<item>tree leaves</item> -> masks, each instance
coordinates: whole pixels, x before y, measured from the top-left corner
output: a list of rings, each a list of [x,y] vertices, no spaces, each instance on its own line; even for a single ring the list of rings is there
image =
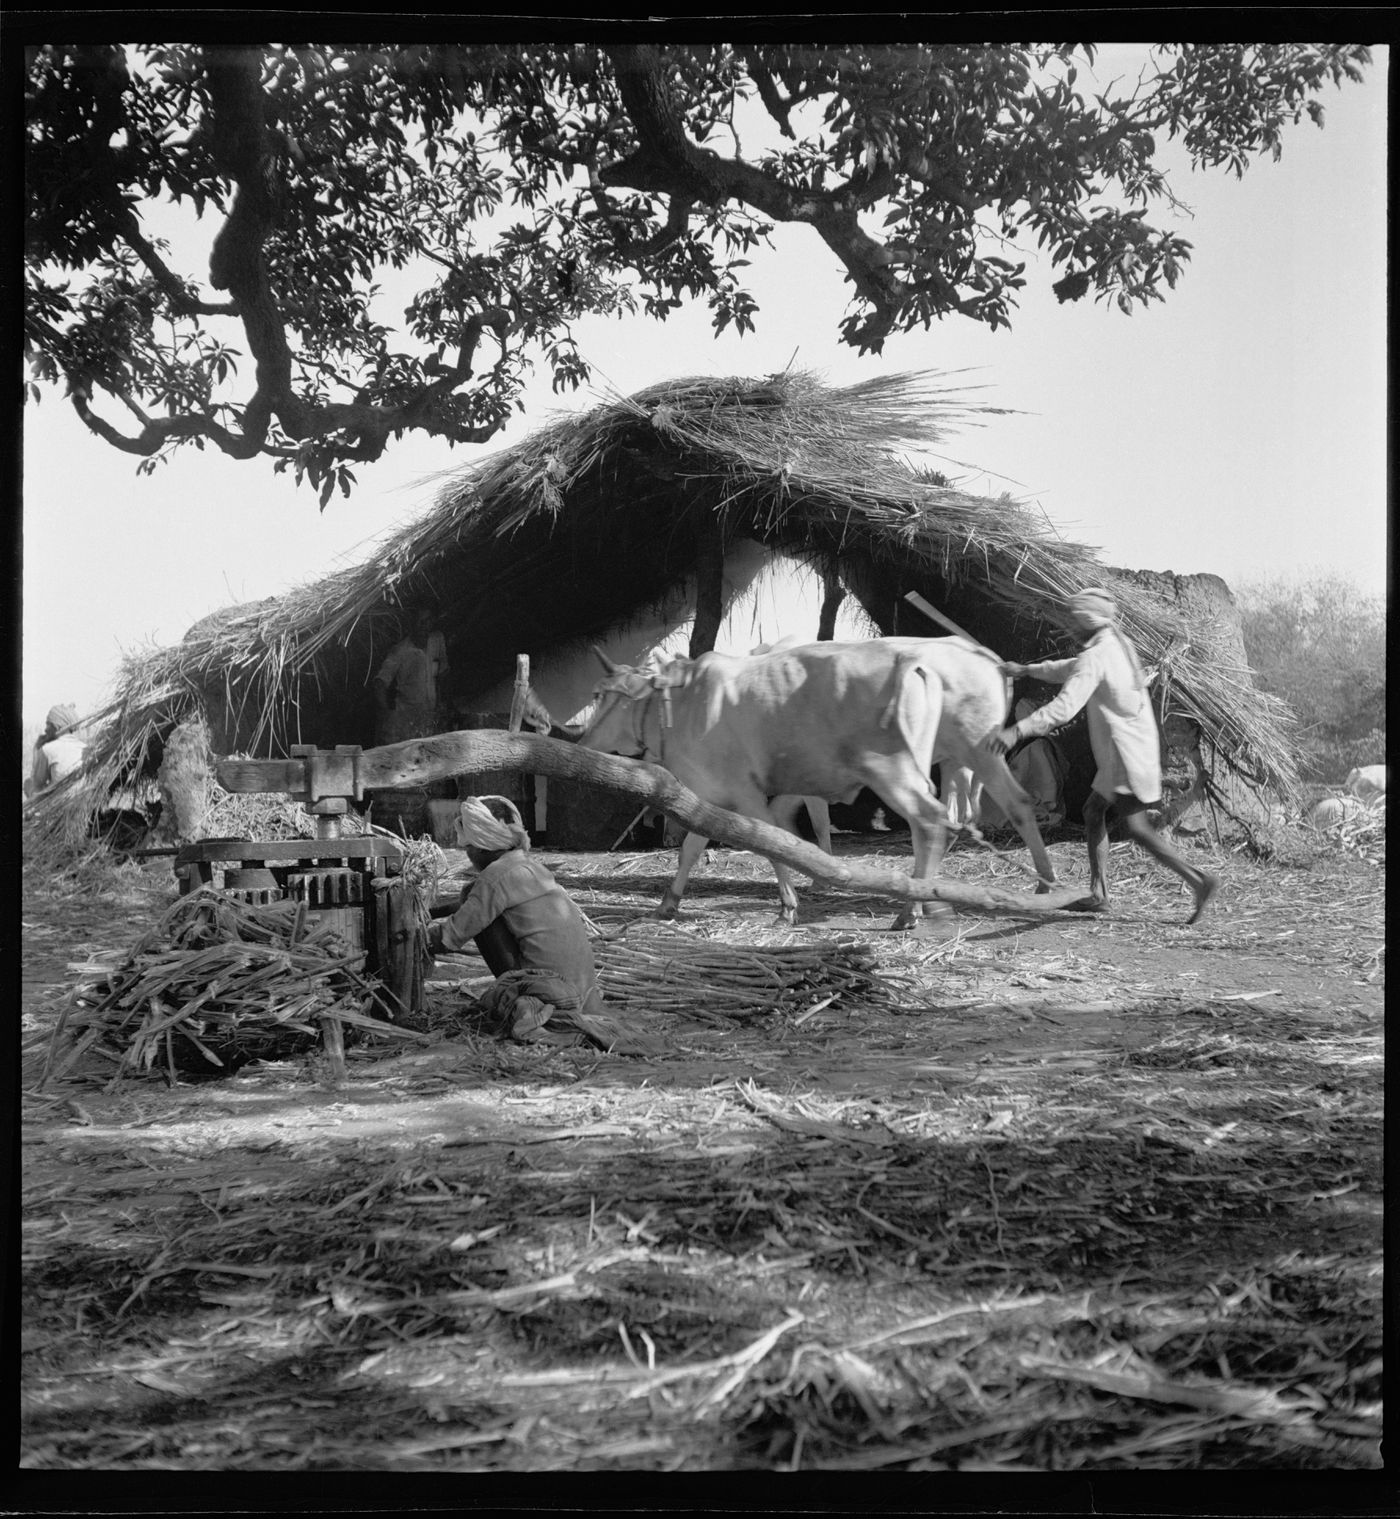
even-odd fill
[[[1181,139],[1196,165],[1241,174],[1252,157],[1282,152],[1283,127],[1305,118],[1321,126],[1320,89],[1362,78],[1370,53],[1350,44],[1164,45],[1131,90],[1087,88],[1094,49],[1080,45],[665,46],[645,44],[275,46],[207,51],[196,44],[35,48],[25,81],[29,389],[66,384],[85,422],[115,446],[153,460],[186,443],[289,465],[327,501],[354,485],[348,463],[377,457],[394,437],[416,428],[463,442],[486,441],[518,405],[523,374],[536,357],[548,364],[556,391],[585,383],[590,369],[570,330],[581,315],[642,310],[660,321],[689,301],[704,299],[716,330],[751,331],[760,314],[741,280],[776,222],[809,225],[848,274],[855,297],[838,330],[859,352],[879,351],[886,336],[957,315],[995,327],[1009,325],[1027,267],[1000,255],[1025,229],[1050,256],[1060,301],[1094,296],[1128,313],[1173,289],[1191,256],[1190,244],[1148,222],[1148,206],[1171,193],[1154,159],[1161,141]],[[207,300],[194,270],[170,270],[139,227],[169,203],[222,219],[214,247],[225,303]],[[418,285],[405,310],[386,312],[379,289],[387,270],[412,271]],[[503,349],[489,366],[474,359],[485,321]],[[243,327],[241,350],[225,342],[224,311]],[[125,426],[126,432],[99,412],[108,398]]]
[[[1383,758],[1386,705],[1386,621],[1383,600],[1363,594],[1343,576],[1323,572],[1298,581],[1271,580],[1242,584],[1236,590],[1246,651],[1260,687],[1287,700],[1300,720],[1300,771],[1307,779],[1336,781],[1353,766]]]

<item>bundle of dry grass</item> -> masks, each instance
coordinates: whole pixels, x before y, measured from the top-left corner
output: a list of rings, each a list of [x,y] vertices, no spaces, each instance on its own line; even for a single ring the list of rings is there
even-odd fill
[[[376,826],[370,831],[381,836],[394,839],[401,852],[400,876],[412,889],[426,916],[428,905],[436,901],[442,891],[450,869],[446,853],[429,837],[425,836],[415,839],[407,839]]]
[[[315,837],[314,820],[296,799],[277,793],[230,793],[213,783],[209,790],[199,829],[194,838],[227,839],[287,840]]]
[[[1344,817],[1332,832],[1343,849],[1368,853],[1384,847],[1386,832],[1386,804],[1383,798],[1354,814]]]
[[[888,1006],[894,998],[893,981],[879,971],[877,958],[868,945],[849,941],[781,946],[735,946],[695,939],[683,931],[653,924],[651,931],[627,941],[603,939],[595,943],[595,958],[610,1006],[626,1013],[673,1013],[708,1022],[747,1020],[776,1013],[796,1015],[798,1022],[832,1005]]]
[[[424,519],[386,538],[365,562],[273,599],[222,612],[197,625],[180,645],[128,660],[115,699],[94,716],[88,773],[99,794],[141,763],[179,721],[204,710],[224,751],[280,752],[308,731],[367,741],[366,690],[378,664],[414,607],[431,609],[452,648],[470,652],[474,690],[485,691],[512,673],[516,654],[585,645],[605,630],[628,625],[693,576],[702,543],[745,537],[841,578],[875,626],[888,633],[933,631],[900,605],[904,591],[917,588],[980,639],[1009,658],[1037,657],[1071,633],[1063,598],[1086,583],[1110,583],[1118,597],[1123,625],[1157,675],[1158,706],[1200,725],[1208,756],[1255,785],[1291,795],[1296,783],[1288,710],[1221,654],[1209,627],[1132,577],[1103,567],[1093,549],[1063,541],[1045,519],[1008,498],[987,499],[945,486],[905,455],[942,448],[951,430],[996,410],[936,373],[902,374],[835,390],[807,373],[788,372],[758,380],[683,378],[560,420],[449,480]]]
[[[319,1042],[326,1018],[377,1035],[415,1037],[370,1015],[378,1000],[375,984],[358,973],[364,957],[331,928],[308,920],[306,903],[247,904],[208,887],[178,899],[116,967],[93,967],[97,976],[74,989],[55,1027],[41,1083],[61,1077],[90,1054],[114,1064],[112,1079],[149,1071],[163,1059],[167,1072],[230,1073],[254,1059],[287,1058],[307,1053]]]

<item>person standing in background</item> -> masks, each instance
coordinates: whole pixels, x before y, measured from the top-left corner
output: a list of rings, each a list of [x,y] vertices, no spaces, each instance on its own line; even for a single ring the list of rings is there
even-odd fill
[[[45,728],[35,743],[31,764],[31,773],[24,786],[25,797],[35,796],[80,768],[87,743],[79,730],[79,717],[76,707],[70,704],[59,704],[51,708],[47,715]]]
[[[438,706],[441,683],[449,670],[444,635],[434,627],[433,613],[425,609],[415,614],[408,634],[390,650],[373,682],[379,743],[384,744],[433,735],[439,731]]]

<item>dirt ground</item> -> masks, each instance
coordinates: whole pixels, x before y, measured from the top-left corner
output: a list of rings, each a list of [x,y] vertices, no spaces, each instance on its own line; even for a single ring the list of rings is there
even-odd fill
[[[23,914],[23,1468],[27,1470],[457,1471],[1366,1469],[1380,1466],[1383,859],[1330,850],[1291,870],[1212,843],[1194,846],[1225,882],[1210,918],[1189,929],[1187,894],[1125,845],[1115,847],[1111,916],[959,914],[952,938],[890,935],[893,904],[806,886],[798,928],[775,926],[772,872],[756,856],[714,849],[693,877],[681,930],[696,944],[869,944],[890,995],[731,1022],[705,1016],[706,987],[692,985],[694,1011],[649,1020],[662,1048],[646,1058],[489,1039],[458,1015],[486,971],[476,956],[444,957],[434,970],[425,1042],[352,1048],[347,1082],[334,1086],[319,1055],[172,1087],[160,1077],[37,1084],[50,1029],[84,962],[129,947],[175,895],[167,863],[109,869],[94,892],[27,877]],[[540,851],[598,931],[645,943],[674,853],[587,857]],[[1029,890],[1012,857],[958,847],[947,873]],[[837,852],[907,859],[907,840],[838,835]],[[1061,876],[1083,879],[1082,843],[1051,845]]]

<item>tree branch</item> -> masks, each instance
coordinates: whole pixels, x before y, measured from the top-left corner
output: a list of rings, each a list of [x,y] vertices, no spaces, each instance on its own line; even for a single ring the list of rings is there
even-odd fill
[[[180,316],[226,316],[237,317],[240,313],[236,302],[218,303],[208,302],[192,297],[175,274],[164,262],[155,248],[142,234],[136,216],[128,207],[123,218],[122,236],[138,255],[165,294],[176,314]]]
[[[785,137],[795,141],[795,134],[790,121],[790,111],[794,102],[781,98],[772,73],[762,64],[754,48],[743,48],[739,51],[757,88],[762,103]]]
[[[467,320],[457,364],[401,405],[389,407],[360,402],[311,404],[300,402],[305,427],[298,441],[341,432],[357,439],[355,446],[339,450],[342,459],[366,463],[380,458],[394,433],[411,427],[464,444],[484,444],[500,431],[505,419],[468,426],[447,424],[427,416],[433,400],[449,393],[473,374],[472,359],[482,333],[489,327],[501,337],[502,355],[496,366],[505,360],[510,317],[505,308],[495,308]],[[156,454],[171,441],[201,437],[215,444],[225,455],[242,460],[263,452],[274,457],[291,457],[296,452],[268,444],[266,426],[259,432],[230,430],[209,413],[147,418],[129,397],[113,392],[144,424],[138,434],[125,435],[91,409],[91,385],[80,376],[69,373],[70,399],[79,417],[90,430],[121,452],[147,457]]]
[[[70,400],[79,417],[90,430],[113,447],[125,453],[150,457],[172,440],[202,437],[214,442],[223,452],[236,459],[248,459],[264,451],[271,453],[277,450],[266,448],[263,440],[232,432],[208,414],[194,414],[148,420],[140,433],[132,438],[121,433],[92,410],[90,388],[70,376]]]
[[[430,418],[432,405],[472,377],[475,352],[487,327],[498,333],[504,363],[512,317],[505,307],[490,308],[465,320],[457,361],[405,402],[391,407],[355,402],[312,404],[297,394],[293,384],[294,359],[268,273],[263,247],[275,226],[277,211],[273,168],[281,138],[265,125],[259,49],[232,49],[209,56],[205,64],[210,96],[209,137],[214,161],[235,186],[231,209],[210,250],[210,282],[233,297],[226,305],[193,300],[144,235],[129,209],[121,231],[180,315],[233,315],[241,319],[256,368],[254,392],[242,408],[241,431],[233,431],[208,413],[146,419],[138,434],[126,436],[92,410],[90,383],[69,372],[72,403],[86,426],[119,451],[145,456],[156,454],[172,440],[206,438],[232,458],[245,459],[263,451],[280,456],[288,451],[266,444],[274,417],[287,437],[297,442],[341,432],[356,442],[340,456],[364,462],[379,458],[393,434],[411,426],[464,443],[485,443],[500,430],[504,420],[459,427]]]
[[[637,245],[623,246],[623,251],[633,258],[648,258],[662,251],[682,237],[686,233],[694,206],[694,201],[679,195],[672,195],[668,201],[668,214],[666,224],[655,234]]]
[[[630,45],[605,48],[613,63],[620,93],[640,142],[635,152],[599,171],[598,180],[604,186],[615,185],[713,205],[733,197],[777,221],[810,224],[846,267],[859,294],[875,309],[868,329],[879,339],[892,330],[900,305],[900,288],[882,244],[859,226],[855,198],[849,190],[817,194],[789,189],[744,161],[726,159],[689,141],[667,93],[661,55],[653,45]]]

